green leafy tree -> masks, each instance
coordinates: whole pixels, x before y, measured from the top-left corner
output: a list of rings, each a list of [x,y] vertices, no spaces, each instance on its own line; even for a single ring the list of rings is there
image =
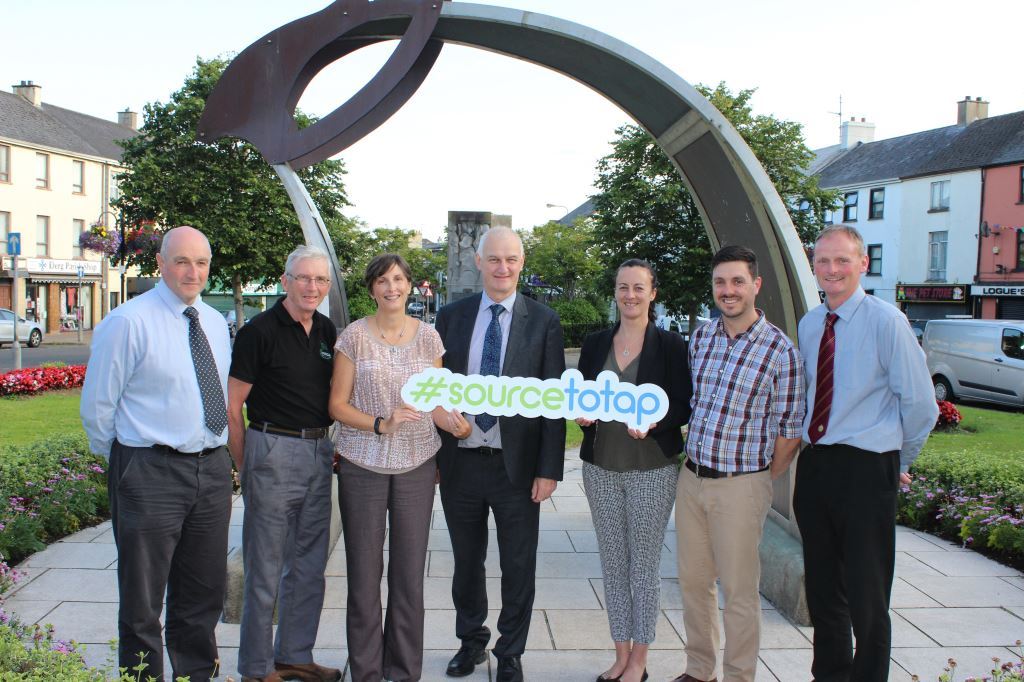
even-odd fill
[[[687,314],[693,328],[700,307],[711,304],[710,281],[711,247],[698,209],[671,162],[650,136],[636,125],[626,125],[617,129],[612,153],[598,161],[595,202],[595,235],[608,282],[620,262],[628,258],[643,258],[655,265],[660,282],[658,298],[672,315]],[[820,189],[815,178],[805,174],[814,155],[804,142],[801,125],[766,115],[754,115],[749,102],[755,91],[750,89],[733,94],[723,82],[713,89],[698,84],[697,89],[728,118],[753,151],[787,205],[801,240],[809,245],[824,224],[824,212],[837,201],[837,193]]]
[[[164,226],[191,225],[204,232],[210,241],[214,256],[209,277],[213,286],[233,289],[237,314],[241,321],[241,287],[251,283],[270,284],[280,278],[288,252],[304,241],[296,213],[276,173],[253,146],[240,140],[224,138],[210,143],[197,138],[196,129],[206,101],[229,62],[223,59],[197,60],[195,68],[169,100],[145,105],[144,123],[138,136],[123,142],[125,172],[120,178],[120,199],[115,203],[126,226],[152,221]],[[350,223],[340,211],[348,204],[342,177],[345,171],[341,161],[328,160],[298,172],[331,232],[343,233]],[[156,270],[155,254],[148,250],[132,260],[146,275]],[[301,128],[311,124],[313,119],[297,112],[296,122]],[[346,249],[338,252],[339,259],[345,260]]]
[[[579,218],[571,226],[554,221],[533,228],[531,232],[522,235],[526,254],[524,267],[526,276],[536,275],[545,283],[559,287],[565,300],[571,301],[579,297],[600,297],[598,290],[600,278],[603,270],[599,256],[599,250],[594,239],[594,229],[591,221],[585,218]]]

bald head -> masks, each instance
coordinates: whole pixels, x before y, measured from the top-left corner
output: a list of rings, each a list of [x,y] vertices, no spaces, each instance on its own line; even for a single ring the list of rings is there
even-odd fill
[[[484,289],[490,299],[496,302],[503,301],[516,291],[520,275],[524,262],[524,251],[522,242],[518,234],[506,227],[497,227],[489,230],[481,237],[475,258],[476,264],[481,273]]]
[[[187,305],[192,305],[205,287],[208,279],[212,253],[209,241],[203,233],[190,226],[179,226],[165,233],[157,259],[162,279],[166,286]]]

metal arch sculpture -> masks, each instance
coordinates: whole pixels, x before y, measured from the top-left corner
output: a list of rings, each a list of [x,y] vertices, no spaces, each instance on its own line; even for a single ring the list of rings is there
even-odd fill
[[[228,134],[254,143],[280,176],[297,211],[307,243],[324,246],[332,256],[335,276],[330,298],[331,318],[341,327],[348,321],[340,270],[323,222],[295,171],[338,153],[381,125],[409,99],[424,80],[445,42],[486,49],[553,69],[601,93],[645,128],[671,159],[701,212],[713,247],[742,242],[757,251],[765,281],[758,300],[768,316],[795,339],[798,318],[818,300],[809,265],[784,204],[759,162],[726,118],[686,81],[643,53],[615,39],[575,23],[525,11],[445,0],[338,0],[323,10],[285,25],[252,44],[233,60],[208,100],[198,131],[209,141]],[[309,128],[300,131],[291,117],[302,92],[316,74],[333,61],[369,44],[400,38],[401,42],[381,71],[350,100]]]

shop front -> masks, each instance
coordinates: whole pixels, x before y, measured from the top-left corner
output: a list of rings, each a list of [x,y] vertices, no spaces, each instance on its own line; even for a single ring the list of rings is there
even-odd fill
[[[971,287],[971,294],[975,299],[976,317],[983,319],[1018,320],[1024,320],[1024,283],[1003,282],[999,283],[980,283]]]
[[[18,286],[19,302],[12,301],[27,319],[40,323],[47,334],[78,329],[91,329],[98,320],[101,291],[101,263],[97,261],[28,258],[19,260],[19,269],[22,274]],[[5,275],[10,275],[11,259],[6,257],[3,262]],[[8,288],[11,284],[11,277],[4,277],[2,284]]]
[[[968,302],[968,286],[959,284],[896,284],[896,303],[910,320],[922,320],[941,319],[949,317],[971,317],[971,312]]]

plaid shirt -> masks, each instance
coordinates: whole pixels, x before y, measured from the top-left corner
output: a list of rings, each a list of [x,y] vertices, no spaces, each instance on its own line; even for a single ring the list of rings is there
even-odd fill
[[[759,317],[749,330],[738,335],[731,346],[721,319],[701,326],[690,339],[689,351],[694,387],[686,447],[687,456],[699,465],[726,472],[755,471],[768,466],[773,455],[776,437],[800,438],[805,410],[805,397],[801,359],[791,341],[758,310]]]

